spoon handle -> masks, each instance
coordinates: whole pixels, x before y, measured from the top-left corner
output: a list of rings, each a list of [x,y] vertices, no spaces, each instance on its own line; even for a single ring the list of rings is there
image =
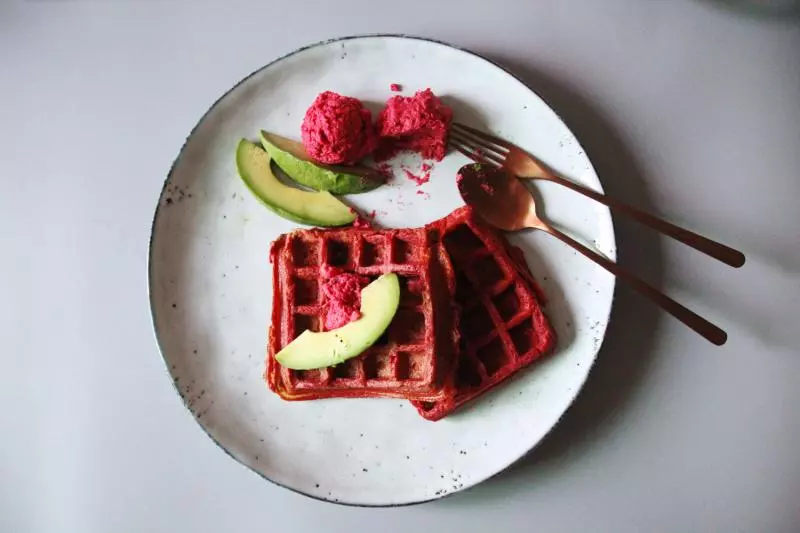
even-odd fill
[[[609,207],[617,212],[624,214],[637,221],[677,240],[728,265],[737,268],[741,267],[745,262],[745,256],[739,251],[720,243],[656,217],[632,206],[628,205],[557,175],[551,173],[546,176],[540,176],[536,178],[554,182],[580,193]]]
[[[727,339],[726,332],[664,294],[649,284],[643,281],[615,263],[578,242],[546,223],[542,223],[536,227],[547,232],[578,251],[633,287],[638,292],[647,297],[709,341],[718,346],[723,345]]]

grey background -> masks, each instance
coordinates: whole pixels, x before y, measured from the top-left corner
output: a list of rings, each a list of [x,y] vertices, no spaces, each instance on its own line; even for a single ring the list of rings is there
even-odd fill
[[[800,25],[786,18],[752,16],[706,1],[496,1],[467,5],[457,0],[256,2],[60,1],[19,2],[0,1],[0,354],[0,531],[248,531],[335,532],[370,528],[388,532],[435,531],[800,532],[800,354],[798,348],[800,273]],[[617,218],[620,260],[730,331],[730,343],[718,350],[626,289],[620,287],[607,339],[585,390],[550,437],[518,466],[473,490],[434,504],[386,510],[347,508],[316,502],[277,488],[231,460],[207,439],[173,392],[151,332],[146,291],[146,262],[150,220],[163,179],[186,135],[206,108],[238,79],[277,56],[323,38],[365,32],[405,32],[451,41],[503,62],[523,76],[562,115],[586,147],[609,193],[743,249],[749,262],[738,272]]]

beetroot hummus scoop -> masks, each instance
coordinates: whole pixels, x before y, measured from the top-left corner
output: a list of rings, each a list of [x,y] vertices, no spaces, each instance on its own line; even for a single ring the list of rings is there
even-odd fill
[[[382,160],[390,158],[399,151],[407,150],[417,152],[426,159],[442,160],[446,154],[447,138],[453,115],[452,111],[429,89],[417,92],[413,97],[394,96],[389,99],[378,117],[376,125],[381,145],[376,159]]]
[[[303,144],[310,157],[320,163],[333,165],[357,163],[375,149],[377,141],[372,122],[371,114],[358,99],[340,95],[329,90],[318,95],[305,114],[301,129]]]

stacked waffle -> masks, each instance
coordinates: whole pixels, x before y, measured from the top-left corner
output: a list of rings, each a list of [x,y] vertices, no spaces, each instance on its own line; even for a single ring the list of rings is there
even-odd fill
[[[425,419],[439,420],[498,384],[552,349],[556,338],[541,308],[540,293],[519,249],[510,246],[506,239],[481,220],[466,206],[422,228],[390,230],[361,228],[300,230],[280,237],[272,244],[273,280],[273,306],[265,378],[270,388],[286,400],[306,400],[337,397],[397,397],[409,399]],[[286,369],[273,356],[306,329],[321,331],[325,305],[320,283],[325,265],[372,279],[393,271],[401,279],[401,299],[399,309],[385,334],[361,355],[333,367],[303,371]]]

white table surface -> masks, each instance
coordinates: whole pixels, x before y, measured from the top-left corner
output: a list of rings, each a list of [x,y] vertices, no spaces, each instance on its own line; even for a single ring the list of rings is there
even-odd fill
[[[379,6],[377,1],[199,2],[38,0],[25,2],[0,1],[0,354],[0,532],[244,531],[439,531],[790,532],[800,530],[800,213],[800,24],[784,19],[760,19],[721,9],[708,0],[638,1],[495,1],[460,10],[461,1],[412,0]],[[313,501],[271,485],[231,460],[206,437],[174,393],[153,337],[145,288],[150,220],[164,176],[189,130],[208,106],[237,80],[268,61],[305,44],[333,36],[380,31],[412,33],[447,40],[482,53],[515,69],[562,114],[585,146],[609,192],[744,250],[749,261],[737,271],[617,218],[620,260],[730,332],[730,342],[719,350],[626,289],[620,287],[607,339],[584,392],[551,436],[520,465],[473,490],[432,504],[384,510],[348,508]]]

